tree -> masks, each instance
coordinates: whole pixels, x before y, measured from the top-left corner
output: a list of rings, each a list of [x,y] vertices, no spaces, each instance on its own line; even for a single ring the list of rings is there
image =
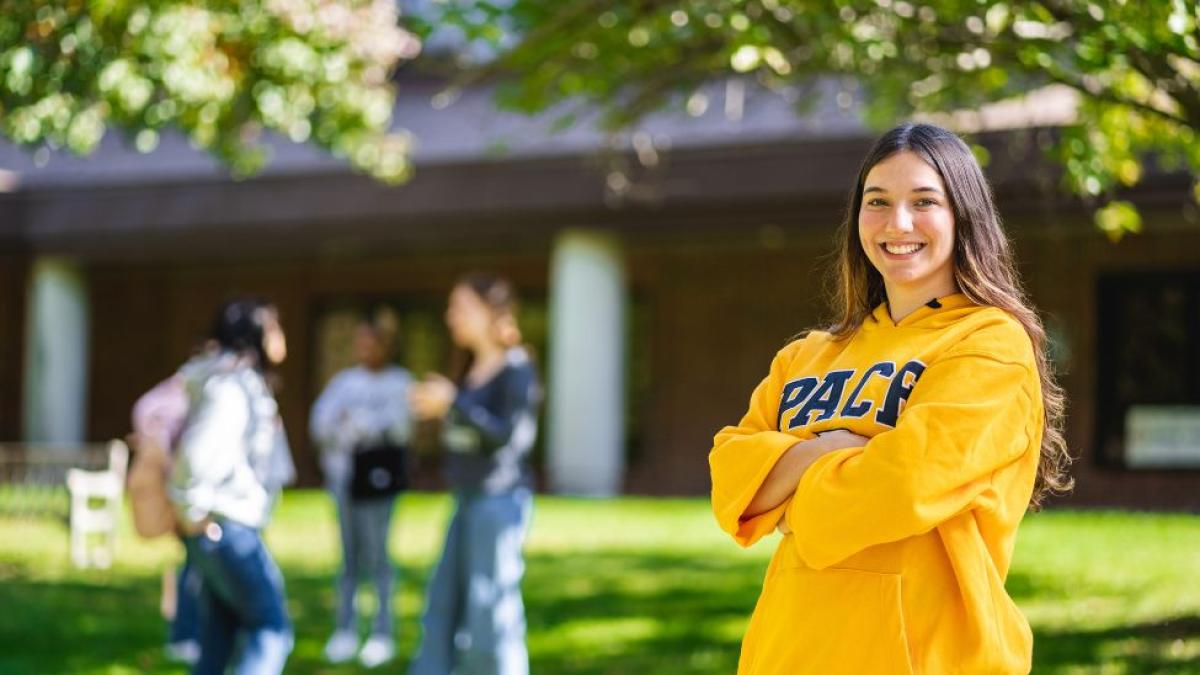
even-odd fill
[[[809,86],[822,76],[849,75],[862,85],[867,120],[881,126],[916,113],[973,109],[1053,85],[1069,87],[1080,95],[1075,124],[1063,129],[1052,152],[1063,165],[1066,185],[1096,207],[1096,224],[1115,239],[1141,227],[1137,209],[1118,198],[1120,189],[1140,182],[1148,155],[1166,166],[1200,174],[1200,35],[1196,0],[1037,0],[939,0],[922,5],[904,0],[502,0],[498,3],[476,1],[449,5],[443,20],[462,24],[471,35],[484,36],[500,15],[522,39],[486,69],[516,76],[501,96],[506,105],[526,111],[543,110],[566,100],[582,100],[600,108],[604,126],[623,129],[653,109],[681,103],[704,83],[725,76],[752,76],[767,86]]]
[[[415,55],[419,42],[398,26],[395,0],[0,0],[0,133],[23,146],[65,148],[84,155],[94,149],[110,125],[125,131],[139,151],[148,152],[157,145],[160,130],[170,127],[183,131],[195,146],[210,151],[241,177],[258,171],[267,160],[267,148],[259,139],[264,131],[274,131],[295,142],[313,141],[384,181],[402,181],[410,172],[406,137],[389,131],[395,94],[390,75],[397,62]]]

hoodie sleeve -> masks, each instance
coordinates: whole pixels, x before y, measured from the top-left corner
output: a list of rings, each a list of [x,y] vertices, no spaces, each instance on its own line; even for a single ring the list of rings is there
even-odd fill
[[[1000,492],[1033,487],[995,484],[999,470],[1018,461],[1025,453],[1039,451],[1042,419],[1040,380],[1031,356],[1011,360],[995,357],[995,353],[969,349],[947,354],[929,365],[914,388],[895,428],[878,434],[863,447],[834,451],[816,461],[802,476],[786,514],[800,558],[815,569],[823,569],[869,547],[922,534]],[[1023,473],[1005,472],[1002,480],[1010,482],[1032,479]]]
[[[780,351],[774,358],[768,375],[752,393],[748,410],[738,425],[725,427],[716,434],[709,458],[712,487],[712,506],[719,526],[741,546],[749,546],[774,530],[786,507],[787,501],[774,509],[751,518],[743,518],[745,511],[771,470],[785,452],[805,437],[778,431],[778,406],[787,371],[796,350],[792,345]]]
[[[322,449],[328,449],[336,443],[338,418],[344,409],[343,396],[341,392],[346,378],[346,372],[344,371],[334,376],[319,396],[313,406],[310,417],[310,431],[313,438]]]

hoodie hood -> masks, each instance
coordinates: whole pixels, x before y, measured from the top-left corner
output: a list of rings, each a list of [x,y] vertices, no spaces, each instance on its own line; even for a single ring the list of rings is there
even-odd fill
[[[915,328],[937,330],[948,327],[968,315],[985,308],[975,304],[964,294],[960,292],[931,300],[897,322],[892,321],[887,302],[881,303],[863,323],[863,329],[898,328]]]

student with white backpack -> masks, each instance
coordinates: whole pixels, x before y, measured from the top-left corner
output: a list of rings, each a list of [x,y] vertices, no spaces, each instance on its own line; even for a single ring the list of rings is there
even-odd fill
[[[285,603],[282,575],[260,536],[282,487],[294,478],[294,469],[275,400],[264,373],[284,360],[287,347],[275,308],[259,299],[239,299],[222,306],[213,323],[209,348],[183,366],[176,376],[187,394],[187,421],[180,430],[165,492],[170,506],[165,508],[160,482],[168,467],[165,451],[144,453],[130,487],[138,532],[175,529],[183,537],[189,561],[200,577],[198,620],[200,655],[192,673],[220,674],[236,659],[238,672],[281,673],[294,641]]]

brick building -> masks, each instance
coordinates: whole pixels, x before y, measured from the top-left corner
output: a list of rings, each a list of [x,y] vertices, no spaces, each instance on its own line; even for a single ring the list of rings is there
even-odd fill
[[[723,85],[713,87],[711,109],[696,117],[661,114],[618,145],[584,128],[552,135],[545,120],[520,118],[492,111],[486,91],[468,91],[450,107],[432,106],[437,82],[407,82],[395,118],[418,138],[416,178],[401,188],[380,186],[305,148],[279,146],[272,169],[253,181],[231,182],[211,161],[170,138],[153,156],[138,156],[110,138],[92,159],[53,157],[44,164],[13,148],[0,146],[6,189],[0,197],[0,354],[0,439],[102,440],[126,432],[130,402],[187,357],[217,303],[235,292],[266,295],[280,305],[291,353],[281,372],[280,401],[303,480],[317,480],[306,431],[308,408],[330,373],[345,362],[346,328],[357,308],[382,300],[399,308],[405,327],[404,361],[418,371],[443,366],[441,311],[449,285],[464,271],[486,268],[512,277],[526,299],[523,322],[547,373],[552,398],[541,468],[548,486],[572,491],[702,495],[708,488],[706,454],[715,429],[737,419],[774,353],[790,336],[825,319],[821,275],[845,197],[873,134],[832,102],[801,118],[782,97]],[[1069,402],[1068,440],[1079,458],[1073,504],[1200,509],[1200,447],[1167,460],[1127,448],[1126,422],[1138,414],[1163,412],[1182,432],[1195,434],[1200,385],[1200,232],[1186,176],[1155,174],[1129,197],[1143,209],[1145,231],[1113,246],[1093,226],[1084,206],[1056,191],[1057,176],[1039,149],[1050,130],[980,134],[993,159],[988,168],[1030,292],[1046,317]]]

